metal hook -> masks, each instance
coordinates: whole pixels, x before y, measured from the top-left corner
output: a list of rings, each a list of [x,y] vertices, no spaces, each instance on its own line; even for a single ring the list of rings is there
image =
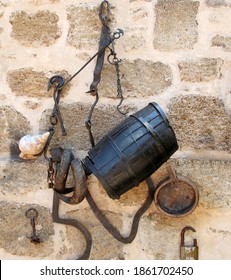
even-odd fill
[[[65,81],[63,77],[58,75],[54,75],[56,76],[51,77],[48,82],[48,92],[55,83],[55,88],[53,94],[53,96],[55,104],[52,115],[51,114],[50,121],[52,125],[56,125],[58,121],[59,120],[61,127],[63,137],[64,136],[68,135],[67,134],[64,126],[63,123],[62,117],[59,108],[59,103],[62,90]]]
[[[47,92],[48,91],[49,91],[54,84],[55,83],[57,84],[54,86],[58,89],[62,89],[62,88],[64,85],[65,80],[62,76],[58,75],[54,75],[56,76],[53,76],[49,79],[48,84]]]
[[[118,29],[113,33],[112,38],[113,39],[115,40],[120,38],[120,37],[124,35],[124,31],[122,29]]]
[[[105,0],[101,3],[99,13],[99,17],[103,25],[108,25],[107,21],[108,21],[110,14],[110,5],[108,1]]]

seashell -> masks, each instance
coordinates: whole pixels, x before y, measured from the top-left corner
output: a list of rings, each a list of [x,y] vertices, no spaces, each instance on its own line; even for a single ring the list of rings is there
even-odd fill
[[[38,135],[26,135],[22,137],[19,141],[19,148],[21,152],[19,156],[20,157],[24,159],[35,159],[36,157],[36,155],[40,154],[43,150],[46,144],[50,134],[50,132],[48,132]]]

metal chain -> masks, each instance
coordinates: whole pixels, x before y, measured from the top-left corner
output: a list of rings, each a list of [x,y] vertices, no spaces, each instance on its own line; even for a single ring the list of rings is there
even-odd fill
[[[110,50],[111,52],[107,58],[108,62],[113,65],[115,65],[116,74],[117,80],[117,97],[120,98],[120,101],[117,107],[118,112],[124,116],[126,116],[128,112],[127,111],[125,112],[121,111],[121,109],[120,108],[122,104],[124,99],[123,94],[121,81],[121,77],[120,64],[121,60],[120,59],[119,60],[115,51],[114,45],[114,41],[112,44],[112,48],[110,48]]]
[[[51,77],[48,82],[48,86],[47,90],[49,91],[52,87],[54,87],[53,94],[54,103],[54,107],[50,116],[50,122],[51,126],[49,128],[50,135],[49,136],[46,144],[43,151],[44,155],[44,158],[48,161],[49,167],[48,165],[47,176],[48,187],[53,189],[55,182],[55,171],[53,166],[53,162],[52,158],[47,156],[47,151],[50,144],[52,138],[55,132],[55,126],[58,122],[59,120],[62,132],[62,135],[65,136],[67,135],[63,122],[60,110],[59,109],[59,104],[63,87],[64,83],[64,79],[62,76],[56,75],[52,77]]]
[[[115,65],[116,72],[117,78],[117,97],[122,98],[123,98],[122,90],[121,81],[120,67],[119,66],[120,61],[117,59],[116,58]]]
[[[121,61],[116,58],[115,65],[116,72],[117,78],[117,97],[120,98],[120,101],[118,105],[117,104],[117,109],[119,112],[121,114],[125,116],[126,116],[128,112],[127,111],[125,112],[121,111],[120,107],[121,107],[122,104],[124,99],[122,90],[121,79],[120,65],[119,64],[120,62]]]

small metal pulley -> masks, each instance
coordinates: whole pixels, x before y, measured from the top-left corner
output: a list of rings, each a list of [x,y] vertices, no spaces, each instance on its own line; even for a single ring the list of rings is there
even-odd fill
[[[189,230],[196,232],[196,231],[193,227],[189,226],[186,226],[186,227],[182,229],[181,233],[181,237],[180,254],[180,259],[183,260],[196,260],[200,259],[198,257],[199,249],[197,243],[197,239],[193,239],[193,244],[191,245],[185,245],[185,232]]]

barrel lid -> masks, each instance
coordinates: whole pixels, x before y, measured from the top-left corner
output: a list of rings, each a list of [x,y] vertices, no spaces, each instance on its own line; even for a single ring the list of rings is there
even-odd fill
[[[158,184],[156,189],[154,198],[154,202],[158,210],[162,213],[168,216],[175,217],[186,216],[194,211],[198,203],[198,198],[199,196],[198,191],[194,183],[186,177],[177,174],[177,181],[173,181],[168,177]]]

